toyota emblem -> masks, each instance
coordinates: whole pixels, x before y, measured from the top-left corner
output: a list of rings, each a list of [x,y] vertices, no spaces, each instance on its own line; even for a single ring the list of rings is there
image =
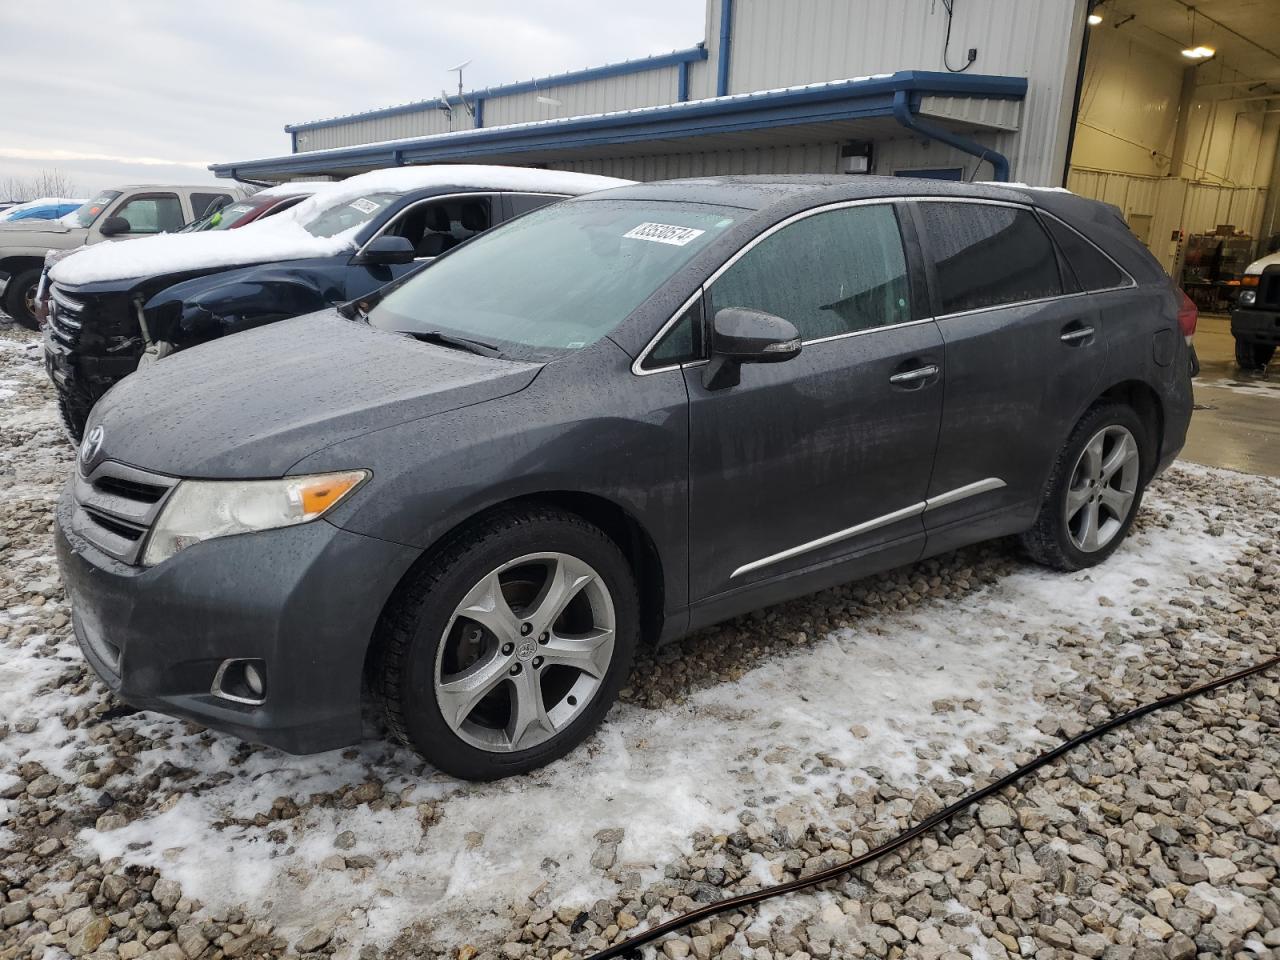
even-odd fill
[[[82,469],[87,472],[101,452],[105,437],[105,432],[102,426],[95,426],[84,438],[79,449],[79,457]]]

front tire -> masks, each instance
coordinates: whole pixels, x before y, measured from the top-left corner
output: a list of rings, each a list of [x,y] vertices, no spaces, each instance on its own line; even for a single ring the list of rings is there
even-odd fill
[[[1140,505],[1150,471],[1150,443],[1144,423],[1129,406],[1104,403],[1089,410],[1073,430],[1054,463],[1044,499],[1033,527],[1021,536],[1022,545],[1033,560],[1058,570],[1072,571],[1099,564],[1109,557],[1127,536]]]
[[[1245,371],[1262,371],[1271,360],[1274,354],[1276,347],[1272,345],[1257,344],[1239,339],[1235,339],[1235,356],[1238,367]]]
[[[638,636],[639,606],[634,577],[622,552],[602,531],[573,514],[548,508],[533,507],[494,514],[456,536],[403,586],[380,619],[369,680],[392,733],[441,770],[467,780],[489,780],[533,770],[570,752],[600,724],[629,673]]]
[[[11,276],[5,291],[3,308],[15,322],[31,331],[39,331],[39,324],[34,313],[35,299],[41,271],[37,268],[18,271]]]
[[[57,396],[58,411],[66,432],[75,444],[79,444],[83,437],[84,428],[93,406],[91,401],[69,392],[65,392],[60,389]]]

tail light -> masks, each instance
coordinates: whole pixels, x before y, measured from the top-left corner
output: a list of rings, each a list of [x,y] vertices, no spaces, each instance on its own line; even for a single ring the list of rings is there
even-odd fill
[[[1190,344],[1197,327],[1198,317],[1198,309],[1195,304],[1180,287],[1177,291],[1179,298],[1179,306],[1177,317],[1179,329],[1188,344]]]

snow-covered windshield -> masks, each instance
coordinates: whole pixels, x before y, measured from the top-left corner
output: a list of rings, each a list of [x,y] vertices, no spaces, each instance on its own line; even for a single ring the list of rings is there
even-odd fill
[[[687,262],[730,227],[743,211],[701,204],[645,201],[602,200],[553,204],[519,218],[501,228],[479,236],[425,268],[383,297],[369,313],[369,323],[382,329],[417,334],[441,333],[489,344],[506,356],[523,359],[549,359],[592,344],[610,332]]]
[[[356,228],[366,223],[402,195],[401,193],[381,192],[358,197],[326,208],[303,224],[304,228],[315,237],[327,238]]]
[[[120,195],[120,191],[112,191],[108,190],[100,193],[63,219],[69,226],[87,228],[94,223],[110,203]]]

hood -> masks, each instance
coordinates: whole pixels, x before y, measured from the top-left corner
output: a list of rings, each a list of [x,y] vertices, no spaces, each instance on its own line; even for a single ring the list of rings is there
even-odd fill
[[[489,358],[423,343],[327,311],[284,321],[193,348],[157,362],[122,380],[95,407],[88,426],[104,428],[102,456],[152,471],[193,478],[257,478],[282,476],[304,456],[354,436],[508,395],[526,388],[542,365]]]
[[[1245,275],[1261,275],[1267,267],[1274,266],[1280,266],[1280,251],[1278,251],[1251,263],[1245,270]]]
[[[17,232],[29,233],[36,232],[63,235],[71,232],[74,230],[87,234],[87,228],[72,228],[58,219],[50,220],[40,220],[24,219],[11,221],[0,221],[0,233]]]
[[[330,237],[315,237],[289,218],[276,217],[254,222],[235,230],[157,235],[94,245],[53,267],[49,276],[55,281],[72,287],[98,282],[169,275],[228,268],[244,265],[330,256],[355,247],[355,229]]]

